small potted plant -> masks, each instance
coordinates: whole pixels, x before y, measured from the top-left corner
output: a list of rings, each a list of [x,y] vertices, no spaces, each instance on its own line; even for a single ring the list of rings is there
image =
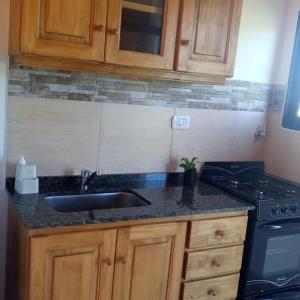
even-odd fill
[[[181,161],[180,167],[184,168],[184,185],[192,186],[195,185],[196,180],[197,178],[196,165],[197,157],[193,157],[190,161],[188,158],[182,158]]]

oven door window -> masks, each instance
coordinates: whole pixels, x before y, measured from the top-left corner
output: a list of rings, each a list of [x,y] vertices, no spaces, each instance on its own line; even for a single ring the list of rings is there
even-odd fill
[[[279,221],[275,223],[256,223],[254,231],[252,234],[252,248],[250,251],[250,257],[246,267],[248,269],[247,276],[246,293],[251,294],[274,290],[281,288],[300,284],[300,220],[287,220],[285,221]]]
[[[263,270],[263,278],[271,277],[292,272],[299,268],[300,262],[300,233],[298,234],[292,235],[274,236],[268,240],[265,255]],[[284,280],[284,278],[281,279]]]

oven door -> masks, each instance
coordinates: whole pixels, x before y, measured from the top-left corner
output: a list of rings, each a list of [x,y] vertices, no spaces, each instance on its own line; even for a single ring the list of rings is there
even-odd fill
[[[264,292],[288,287],[300,284],[300,219],[289,219],[270,222],[259,222],[255,223],[255,227],[252,238],[252,249],[249,260],[247,281],[245,294],[247,295],[263,293]]]

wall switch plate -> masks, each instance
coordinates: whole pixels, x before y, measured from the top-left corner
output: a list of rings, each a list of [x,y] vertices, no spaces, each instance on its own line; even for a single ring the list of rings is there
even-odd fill
[[[172,119],[172,128],[175,129],[180,129],[185,130],[190,128],[190,117],[188,116],[178,116],[174,115]]]

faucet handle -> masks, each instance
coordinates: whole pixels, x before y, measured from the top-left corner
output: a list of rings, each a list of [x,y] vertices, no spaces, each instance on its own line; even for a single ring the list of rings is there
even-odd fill
[[[84,178],[88,177],[91,173],[92,172],[88,169],[82,169],[81,172],[81,177]]]

